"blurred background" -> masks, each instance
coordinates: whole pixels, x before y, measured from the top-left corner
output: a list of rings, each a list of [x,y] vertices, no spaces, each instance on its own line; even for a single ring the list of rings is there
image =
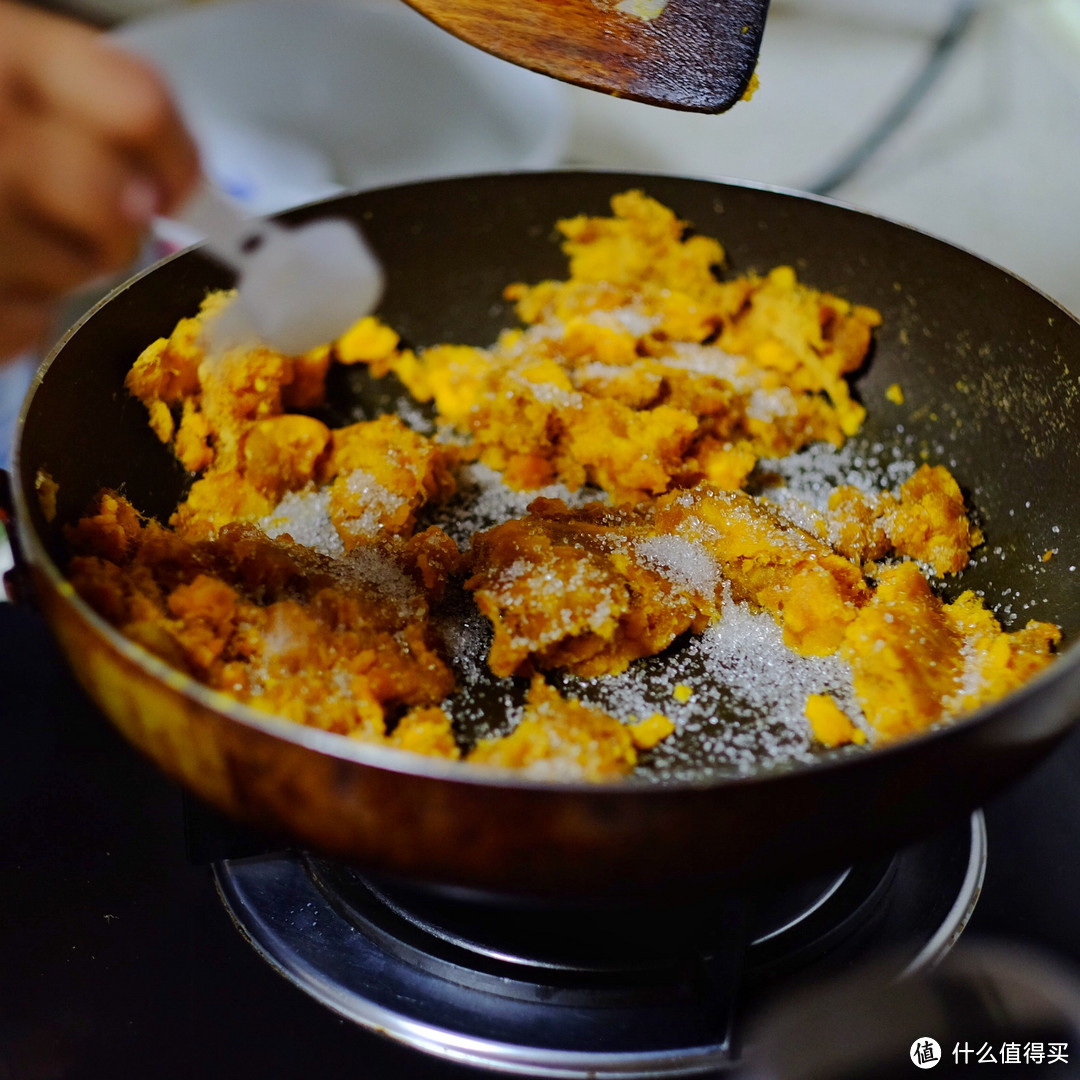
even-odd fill
[[[46,5],[107,27],[164,67],[179,93],[213,179],[254,210],[276,210],[340,190],[436,176],[505,169],[581,166],[731,178],[817,191],[932,232],[1002,265],[1080,313],[1080,182],[1080,0],[773,0],[759,59],[760,91],[720,117],[679,113],[595,94],[522,71],[452,39],[397,0],[60,0]],[[37,356],[0,370],[0,466],[8,462],[13,421]],[[95,297],[75,297],[56,326],[57,337]]]

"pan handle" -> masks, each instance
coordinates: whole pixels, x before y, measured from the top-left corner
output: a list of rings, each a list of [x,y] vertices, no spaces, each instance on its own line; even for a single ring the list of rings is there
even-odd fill
[[[27,564],[23,556],[14,526],[14,507],[10,474],[5,470],[0,468],[0,524],[6,537],[6,545],[3,537],[0,537],[0,566],[6,566],[3,575],[3,589],[0,593],[0,603],[5,599],[17,604],[36,606],[36,601]]]

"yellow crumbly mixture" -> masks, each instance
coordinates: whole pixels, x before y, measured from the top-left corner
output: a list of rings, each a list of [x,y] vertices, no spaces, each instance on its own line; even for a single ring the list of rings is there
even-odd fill
[[[780,457],[819,439],[839,445],[861,425],[865,410],[853,400],[844,377],[863,363],[879,313],[799,284],[790,267],[780,267],[765,276],[718,280],[713,269],[724,260],[718,242],[698,235],[683,240],[685,224],[660,204],[633,190],[612,199],[613,218],[575,218],[560,223],[570,264],[570,279],[507,288],[526,329],[506,332],[490,350],[453,345],[391,355],[376,370],[393,369],[417,399],[434,402],[440,416],[472,435],[471,450],[513,487],[527,490],[558,480],[575,489],[586,483],[602,488],[617,502],[635,501],[704,480],[725,488],[741,488],[759,456]]]
[[[865,360],[878,312],[806,287],[787,266],[763,275],[720,279],[723,249],[639,191],[614,197],[611,217],[577,217],[559,223],[570,264],[568,280],[507,287],[523,325],[485,349],[446,343],[414,353],[374,317],[363,318],[340,340],[301,357],[285,357],[259,345],[206,356],[201,328],[230,298],[220,293],[141,354],[127,377],[127,389],[147,407],[151,427],[195,478],[168,525],[146,519],[120,494],[104,491],[89,514],[67,530],[71,579],[81,595],[123,633],[197,679],[259,709],[353,737],[548,777],[602,780],[624,775],[676,729],[668,716],[616,717],[555,691],[542,672],[608,677],[720,619],[725,595],[774,617],[790,650],[805,656],[839,655],[848,663],[861,716],[848,716],[828,694],[809,694],[805,716],[811,738],[825,746],[887,741],[917,732],[1007,693],[1049,662],[1060,632],[1044,622],[1007,634],[970,591],[949,605],[934,595],[926,576],[958,573],[982,537],[970,522],[959,487],[946,468],[924,465],[895,492],[839,487],[806,529],[745,487],[758,459],[785,456],[821,439],[839,447],[865,417],[844,379]],[[450,580],[461,581],[494,630],[488,664],[493,675],[533,677],[520,721],[510,734],[460,747],[451,721],[455,680],[432,620]],[[593,485],[608,498],[573,509],[559,499],[535,498],[526,514],[474,534],[466,552],[427,519],[456,495],[456,470],[472,460],[496,470],[512,490]],[[444,430],[430,439],[390,415],[333,430],[303,412],[321,404],[332,363],[367,363],[375,376],[394,371],[418,400],[433,403]],[[672,697],[685,704],[692,690],[680,684]]]
[[[95,513],[67,531],[73,552],[69,573],[80,595],[122,632],[184,672],[261,710],[347,735],[378,740],[386,736],[388,713],[436,705],[453,690],[454,676],[435,648],[426,615],[458,554],[435,529],[367,558],[343,563],[284,540],[272,541],[250,524],[227,524],[211,538],[201,538],[142,519],[124,498],[105,492]],[[447,725],[436,731],[425,713],[430,752],[454,745]]]

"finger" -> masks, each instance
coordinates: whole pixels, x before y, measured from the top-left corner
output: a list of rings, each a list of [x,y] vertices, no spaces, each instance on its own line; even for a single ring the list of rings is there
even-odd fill
[[[41,347],[46,341],[52,326],[53,306],[45,300],[8,295],[0,292],[0,361],[10,359],[27,350]]]
[[[73,237],[38,219],[34,213],[19,206],[17,202],[0,198],[0,234],[5,238],[0,250],[0,289],[17,288],[43,294],[62,295],[76,288],[101,273],[97,253],[79,237]]]
[[[113,135],[118,143],[128,151],[139,170],[158,184],[162,198],[156,212],[167,213],[177,208],[189,195],[201,172],[198,150],[165,83],[157,73],[142,61],[126,54],[108,43],[99,42],[99,51],[115,75],[126,70],[125,80],[139,84],[138,98],[128,98],[127,114],[121,119],[112,111]],[[121,94],[134,94],[136,90],[118,87],[113,95],[114,99]]]
[[[119,49],[86,28],[61,20],[44,17],[41,22],[51,32],[36,34],[38,47],[27,54],[22,67],[28,97],[39,117],[53,115],[87,131],[122,151],[160,189],[159,212],[173,208],[188,193],[198,174],[198,154],[163,80],[146,62]]]
[[[95,139],[83,129],[56,122],[35,126],[25,132],[22,141],[23,152],[14,160],[7,160],[3,194],[11,216],[24,218],[29,229],[49,242],[49,248],[64,247],[91,273],[110,271],[126,264],[135,255],[141,235],[153,212],[153,198],[143,198],[141,208],[131,194],[145,186],[145,182],[118,153]]]

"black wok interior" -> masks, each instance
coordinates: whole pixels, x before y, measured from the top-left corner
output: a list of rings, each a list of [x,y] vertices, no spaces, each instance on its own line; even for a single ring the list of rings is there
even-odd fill
[[[973,565],[945,590],[978,589],[1009,629],[1037,617],[1061,625],[1066,646],[1080,636],[1080,568],[1080,480],[1080,325],[1056,305],[1004,271],[929,236],[836,205],[772,191],[657,176],[567,173],[477,177],[412,185],[342,197],[287,214],[297,221],[333,212],[358,219],[387,270],[388,288],[379,313],[413,348],[446,341],[485,345],[515,320],[501,293],[507,282],[565,276],[566,266],[553,225],[562,216],[608,213],[610,195],[636,186],[665,203],[699,232],[718,237],[726,247],[728,272],[742,273],[788,263],[811,285],[878,308],[884,317],[870,361],[853,383],[870,416],[853,443],[867,452],[900,444],[909,458],[947,464],[963,487],[988,538]],[[78,517],[102,486],[121,488],[143,512],[167,518],[190,480],[149,430],[144,408],[122,388],[125,374],[141,349],[195,310],[207,290],[231,285],[227,273],[197,252],[188,251],[135,280],[91,314],[54,355],[26,413],[19,454],[19,479],[29,497],[39,467],[59,482],[58,525]],[[35,528],[58,561],[63,557],[57,529],[46,525],[30,497]],[[885,389],[894,382],[903,387],[903,405],[886,404]]]

